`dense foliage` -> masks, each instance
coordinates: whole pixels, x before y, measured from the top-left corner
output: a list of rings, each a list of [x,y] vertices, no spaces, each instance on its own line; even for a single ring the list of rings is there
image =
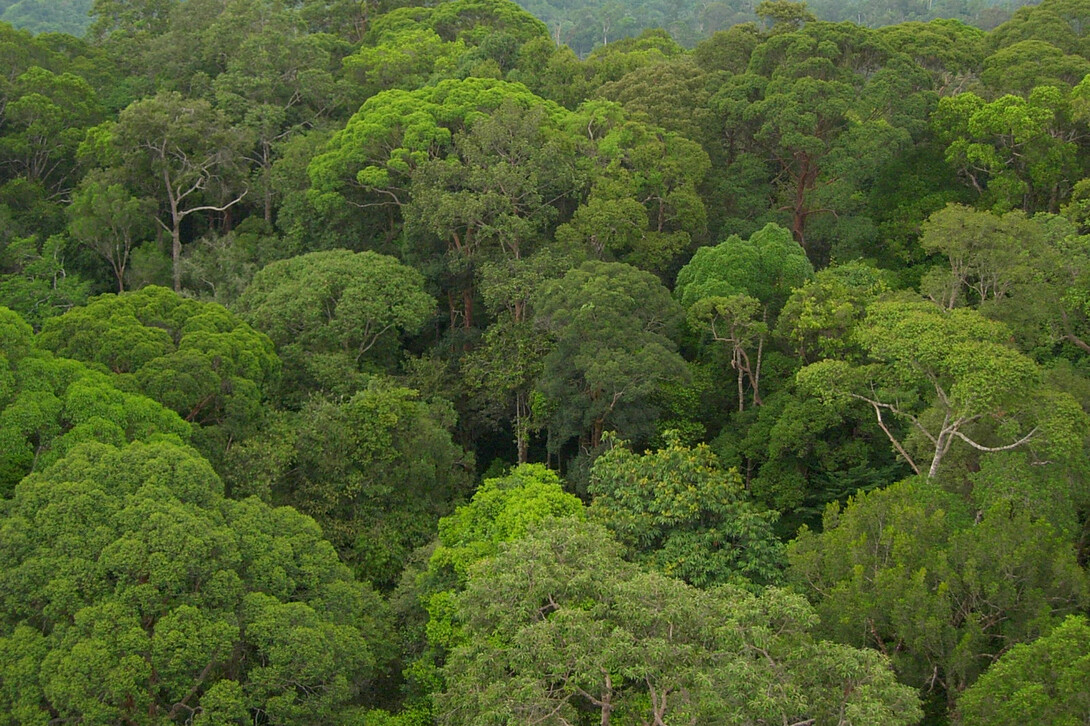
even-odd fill
[[[86,36],[25,32],[0,21],[0,600],[0,723],[414,726],[437,724],[830,724],[834,726],[1086,722],[1090,532],[1090,0],[1053,0],[1007,12],[967,1],[825,7],[820,3],[533,3],[530,13],[509,0],[93,0]],[[77,4],[0,0],[1,17],[49,19]]]

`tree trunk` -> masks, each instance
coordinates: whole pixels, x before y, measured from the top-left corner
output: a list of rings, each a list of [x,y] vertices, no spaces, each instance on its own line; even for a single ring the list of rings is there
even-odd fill
[[[176,293],[181,293],[181,274],[180,257],[181,251],[180,228],[181,220],[175,215],[174,222],[172,228],[172,260],[173,282],[173,288]]]
[[[515,427],[518,464],[523,464],[528,462],[528,426],[529,412],[525,394],[522,390],[516,393],[516,418]]]

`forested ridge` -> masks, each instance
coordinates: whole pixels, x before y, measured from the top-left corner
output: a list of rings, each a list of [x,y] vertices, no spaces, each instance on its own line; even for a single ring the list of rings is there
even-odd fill
[[[0,726],[69,724],[710,725],[1090,724],[1090,0],[1047,0],[986,31],[949,18],[876,27],[818,20],[805,4],[768,0],[750,9],[757,18],[680,44],[676,26],[573,51],[552,27],[508,0],[94,0],[87,36],[0,30]]]
[[[758,21],[757,2],[750,0],[566,0],[521,0],[517,4],[546,23],[555,41],[568,45],[582,57],[597,46],[638,34],[646,29],[661,28],[668,30],[673,38],[687,48],[719,31],[740,23]],[[1028,3],[1022,0],[815,0],[807,4],[818,19],[830,21],[848,20],[873,27],[912,21],[927,21],[938,18],[952,18],[988,30],[1009,19],[1014,10]],[[89,24],[93,0],[0,0],[0,21],[36,32],[60,32],[82,36]],[[431,4],[410,2],[393,5]]]

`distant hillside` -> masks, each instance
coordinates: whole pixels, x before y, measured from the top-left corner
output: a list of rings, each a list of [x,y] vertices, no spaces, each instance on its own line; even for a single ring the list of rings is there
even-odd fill
[[[0,0],[0,20],[19,28],[23,28],[35,33],[48,32],[60,32],[79,36],[83,35],[90,21],[88,13],[94,0]]]
[[[557,41],[568,45],[583,56],[596,46],[636,34],[647,28],[666,28],[681,45],[690,46],[717,31],[739,23],[757,20],[753,10],[758,0],[576,0],[516,0],[522,7],[544,21]],[[938,17],[955,18],[988,30],[1006,20],[1015,8],[1029,3],[1023,0],[810,0],[809,7],[820,19],[835,21],[850,20],[873,28],[908,21],[925,21]],[[88,14],[93,0],[0,0],[0,20],[34,32],[64,32],[79,36],[83,34],[90,21]],[[402,4],[435,4],[430,2],[411,2]]]

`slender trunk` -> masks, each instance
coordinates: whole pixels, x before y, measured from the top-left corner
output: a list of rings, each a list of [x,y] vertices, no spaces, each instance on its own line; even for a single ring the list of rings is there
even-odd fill
[[[515,427],[518,458],[518,464],[528,463],[528,424],[529,412],[525,392],[519,390],[516,394],[516,423]]]
[[[934,455],[927,476],[928,479],[934,478],[938,470],[940,464],[945,454],[949,449],[952,442],[953,438],[948,432],[944,431],[939,433],[936,442]]]
[[[176,293],[181,293],[181,271],[180,258],[181,250],[180,227],[181,220],[175,216],[174,222],[172,228],[172,259],[173,281],[173,288]]]
[[[605,692],[600,703],[601,711],[600,726],[609,726],[613,707],[611,703],[612,697],[612,684],[610,676],[607,672],[605,675]]]
[[[453,331],[457,324],[457,319],[459,312],[458,308],[456,304],[455,297],[453,290],[448,290],[447,296],[448,302],[450,329]]]
[[[750,381],[753,389],[752,402],[754,406],[759,406],[763,405],[759,392],[759,387],[763,353],[763,345],[764,339],[762,334],[758,341],[757,357],[755,369],[749,370]],[[764,313],[764,321],[767,326],[768,313],[767,308]]]
[[[176,293],[181,293],[181,278],[180,255],[181,251],[180,226],[184,215],[180,214],[179,207],[180,199],[176,196],[173,183],[165,166],[163,172],[163,179],[169,202],[171,215],[173,288]]]
[[[734,366],[737,372],[738,406],[739,413],[744,411],[744,373],[739,349],[736,345],[734,352]]]
[[[465,329],[468,330],[472,328],[473,316],[473,287],[470,285],[463,289],[462,295],[463,299],[464,319],[463,324]]]

